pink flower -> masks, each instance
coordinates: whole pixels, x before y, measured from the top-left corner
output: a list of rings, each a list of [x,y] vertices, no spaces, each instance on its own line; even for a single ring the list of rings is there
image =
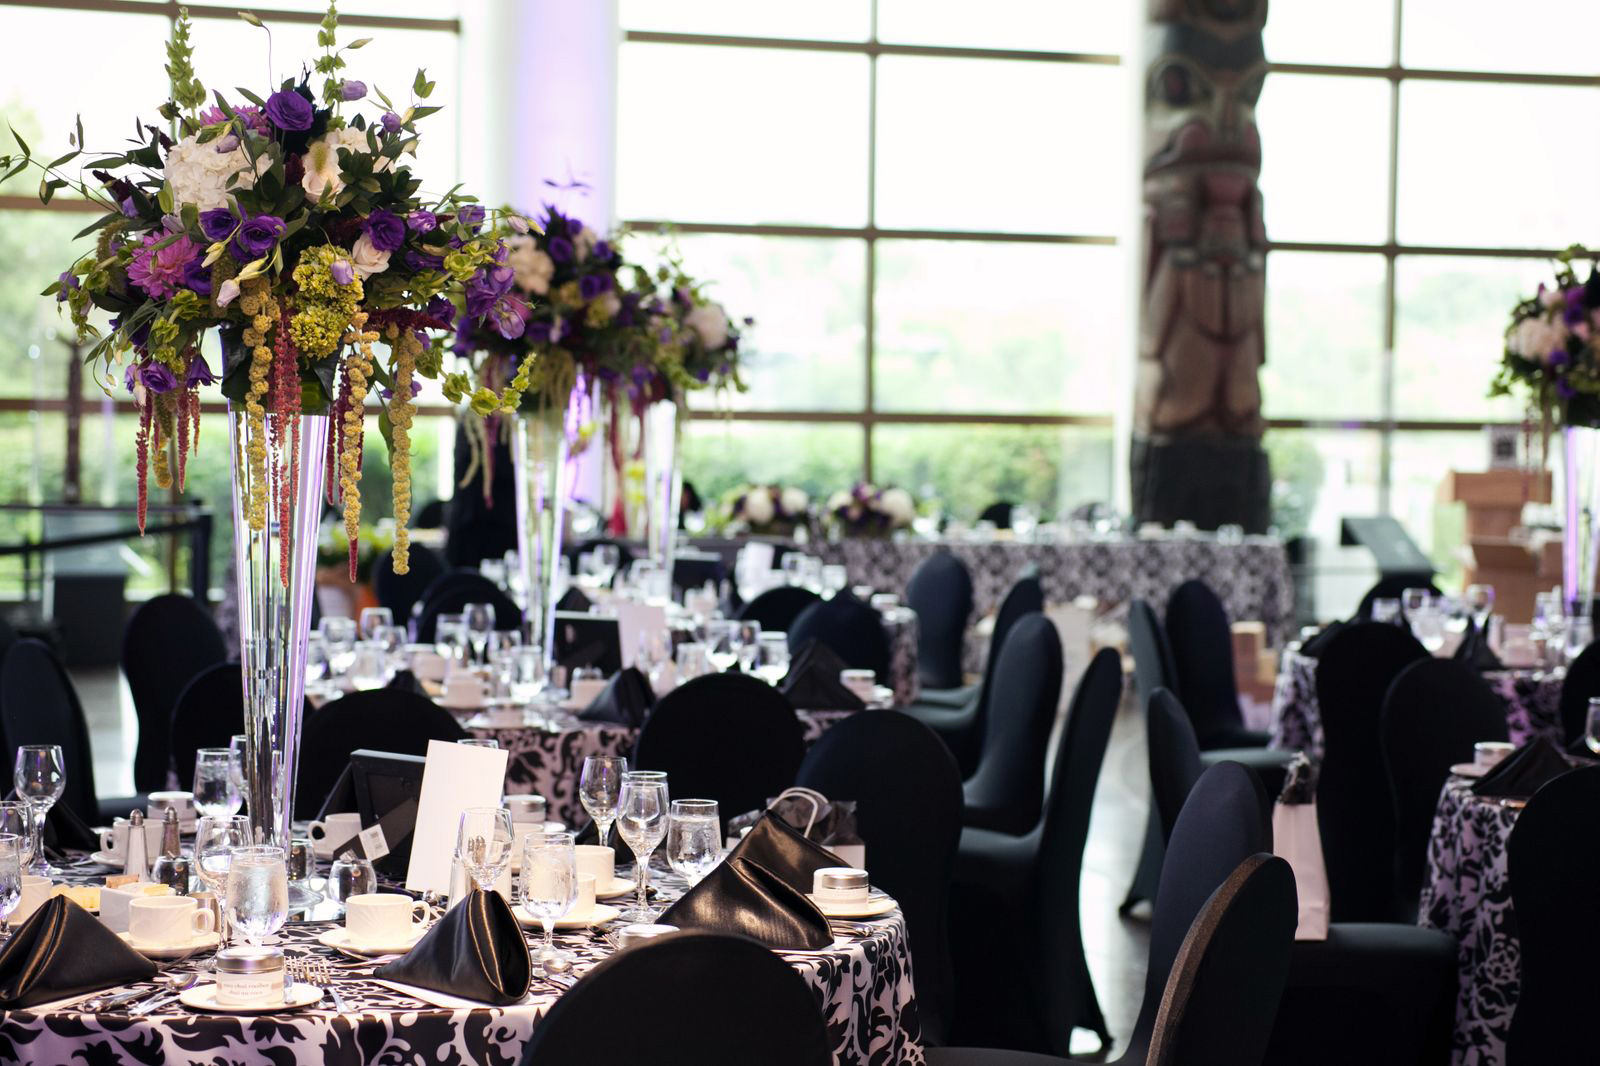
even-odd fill
[[[181,236],[160,249],[153,247],[169,238],[164,232],[147,235],[129,265],[127,278],[151,297],[170,298],[184,284],[185,267],[201,254],[201,246],[186,236]]]

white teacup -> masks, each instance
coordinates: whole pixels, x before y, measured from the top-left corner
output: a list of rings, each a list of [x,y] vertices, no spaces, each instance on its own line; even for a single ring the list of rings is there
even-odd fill
[[[112,829],[100,831],[100,850],[118,862],[126,857],[130,823],[124,818],[118,818],[113,821]],[[155,856],[159,851],[163,826],[159,820],[151,819],[144,823],[147,857]]]
[[[18,924],[30,917],[50,896],[53,886],[49,878],[35,875],[23,875],[21,882],[21,890],[19,902],[9,919],[14,924]]]
[[[1490,741],[1474,743],[1474,762],[1477,766],[1487,769],[1491,769],[1515,751],[1515,745],[1507,742]]]
[[[334,852],[341,848],[361,832],[361,817],[359,813],[333,813],[320,820],[309,823],[307,833],[316,849],[326,854]]]
[[[409,647],[409,660],[411,672],[420,680],[442,681],[446,673],[446,660],[430,647],[414,645]]]
[[[444,702],[450,706],[466,708],[482,706],[485,701],[486,691],[483,680],[473,673],[462,671],[457,671],[449,676],[445,683]]]
[[[876,684],[876,673],[868,669],[845,669],[840,672],[840,681],[848,689],[864,701],[870,701],[873,696]]]
[[[193,792],[178,790],[149,792],[147,799],[147,822],[159,825],[163,819],[165,810],[171,808],[177,810],[180,823],[193,822],[197,817]]]
[[[155,946],[181,945],[194,938],[214,931],[214,916],[210,910],[199,908],[194,899],[177,896],[152,896],[133,899],[128,905],[128,934],[134,941]]]
[[[430,911],[426,903],[397,893],[369,893],[353,895],[346,900],[346,931],[351,941],[358,945],[397,945],[408,941],[412,935],[414,922],[426,920]]]
[[[596,906],[596,880],[593,876],[581,873],[577,880],[578,890],[577,897],[566,917],[578,920],[586,919],[592,914]]]
[[[509,810],[514,826],[529,823],[543,824],[546,819],[547,803],[543,795],[533,794],[503,796],[503,805]]]
[[[580,845],[575,848],[577,870],[580,876],[588,876],[593,878],[597,886],[610,886],[615,879],[615,851],[608,846],[592,845]]]

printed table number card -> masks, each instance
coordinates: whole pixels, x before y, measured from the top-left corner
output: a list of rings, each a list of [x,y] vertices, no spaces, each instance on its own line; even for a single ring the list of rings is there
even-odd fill
[[[429,742],[405,888],[411,891],[449,893],[451,869],[461,812],[468,807],[495,807],[501,804],[508,759],[508,751],[435,740]]]

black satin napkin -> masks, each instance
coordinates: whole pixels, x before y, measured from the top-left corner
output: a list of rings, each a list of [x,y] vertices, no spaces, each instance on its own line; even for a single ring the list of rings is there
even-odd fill
[[[156,966],[126,944],[90,913],[62,895],[48,899],[14,934],[0,950],[0,1009],[19,1009],[150,979],[157,973]]]
[[[1489,646],[1486,634],[1477,625],[1475,619],[1469,619],[1467,627],[1462,640],[1452,655],[1453,660],[1466,665],[1479,672],[1485,672],[1504,669],[1504,664]]]
[[[451,908],[406,955],[373,971],[375,977],[503,1007],[522,1001],[531,984],[530,956],[519,925],[508,904],[497,892],[486,893],[474,886],[465,900]]]
[[[1302,642],[1300,653],[1305,656],[1315,658],[1320,656],[1332,639],[1345,629],[1350,623],[1342,621],[1334,621],[1323,628],[1311,638]]]
[[[828,920],[808,898],[758,862],[732,854],[665,911],[658,921],[686,930],[702,930],[748,937],[773,950],[819,950],[834,943]]]
[[[1474,794],[1485,797],[1530,798],[1543,785],[1573,769],[1564,755],[1546,738],[1539,736],[1508,756],[1471,786]]]
[[[643,673],[634,667],[628,667],[616,674],[596,698],[577,716],[582,721],[613,723],[636,728],[642,725],[655,703],[655,695],[649,681]]]
[[[593,601],[577,587],[573,586],[568,588],[558,600],[556,606],[556,610],[564,612],[577,613],[589,613],[593,607]]]
[[[849,866],[838,856],[810,840],[781,817],[768,810],[729,853],[729,858],[741,858],[759,865],[776,876],[796,892],[803,895],[812,891],[814,871],[825,868]]]
[[[385,688],[403,691],[426,697],[427,692],[415,674],[410,669],[403,669],[396,672]]]
[[[796,709],[860,711],[866,706],[856,694],[846,687],[840,679],[841,671],[849,667],[831,648],[815,640],[807,642],[796,656],[780,689]]]

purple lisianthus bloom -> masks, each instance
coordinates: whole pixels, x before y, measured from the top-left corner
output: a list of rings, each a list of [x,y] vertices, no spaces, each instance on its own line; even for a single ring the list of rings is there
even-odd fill
[[[399,132],[402,127],[402,121],[399,115],[392,111],[384,113],[380,120],[380,124],[384,131],[391,134]]]
[[[612,256],[612,249],[608,241],[600,240],[595,243],[592,252],[594,257],[602,262],[609,261]]]
[[[192,358],[187,370],[185,381],[187,387],[213,384],[217,379],[203,356],[197,352]]]
[[[405,263],[412,272],[435,271],[443,269],[443,257],[429,254],[414,249],[406,251],[405,258]]]
[[[440,321],[449,322],[453,320],[455,315],[455,306],[449,299],[441,295],[436,295],[429,300],[425,310],[429,316]],[[426,338],[419,334],[425,346]]]
[[[69,270],[61,273],[58,279],[60,287],[57,294],[57,302],[65,302],[69,297],[70,291],[80,288],[81,284],[78,278]]]
[[[546,321],[530,322],[526,327],[524,336],[531,341],[537,343],[550,343],[553,339],[551,322]]]
[[[230,133],[219,138],[213,142],[215,150],[218,154],[226,154],[234,150],[239,147],[240,139],[236,134]]]
[[[580,279],[579,290],[581,297],[586,301],[595,299],[601,295],[611,290],[613,283],[612,277],[608,274],[590,274]]]
[[[554,237],[549,241],[548,253],[554,263],[566,263],[573,260],[574,250],[571,241],[564,237]]]
[[[569,217],[567,221],[568,236],[573,237],[577,237],[584,229],[584,223],[579,219]]]
[[[1556,378],[1556,390],[1559,396],[1565,400],[1571,400],[1576,394],[1576,390],[1568,381],[1564,376]]]
[[[282,219],[269,215],[259,215],[244,222],[229,244],[229,251],[241,264],[269,254],[287,229]]]
[[[507,295],[502,297],[493,305],[489,318],[496,331],[505,339],[513,340],[524,335],[530,311],[527,304],[513,296]]]
[[[489,313],[497,301],[508,292],[514,280],[514,272],[508,266],[495,266],[479,270],[467,284],[465,304],[468,315],[473,318],[480,318]]]
[[[409,228],[418,233],[428,233],[436,229],[438,224],[437,217],[434,213],[428,210],[419,208],[410,212],[407,217],[407,224]]]
[[[141,368],[140,375],[140,380],[147,390],[153,393],[159,394],[167,392],[177,387],[177,378],[170,369],[164,365],[156,363],[150,363]]]
[[[265,111],[268,118],[278,129],[290,131],[305,131],[311,128],[314,118],[314,108],[306,98],[294,90],[281,90],[270,95],[266,101]]]
[[[342,100],[348,102],[362,100],[367,94],[367,86],[363,82],[356,80],[344,80],[340,86],[340,95]]]
[[[1576,285],[1564,291],[1565,303],[1563,314],[1564,323],[1570,328],[1586,318],[1584,303],[1584,286]]]
[[[139,213],[131,196],[121,200],[119,206],[121,211],[124,216],[131,219],[135,219],[139,217]]]
[[[217,208],[201,212],[199,216],[200,229],[209,240],[216,241],[226,239],[233,231],[236,221],[228,208]]]
[[[474,227],[481,225],[487,214],[483,207],[475,205],[465,205],[459,209],[457,216],[458,221],[465,226]]]
[[[362,229],[367,235],[373,247],[380,251],[391,252],[399,249],[404,241],[406,229],[404,221],[398,216],[386,210],[379,209],[373,211],[362,220]]]
[[[336,283],[340,285],[348,285],[352,283],[355,277],[355,273],[352,263],[344,259],[334,260],[330,267],[330,273]]]
[[[196,257],[188,262],[184,269],[183,278],[183,285],[200,296],[209,297],[212,293],[213,289],[211,268],[205,265],[201,257]]]
[[[1564,348],[1553,348],[1550,353],[1546,361],[1548,366],[1552,368],[1564,366],[1570,362],[1570,358],[1567,352]]]

